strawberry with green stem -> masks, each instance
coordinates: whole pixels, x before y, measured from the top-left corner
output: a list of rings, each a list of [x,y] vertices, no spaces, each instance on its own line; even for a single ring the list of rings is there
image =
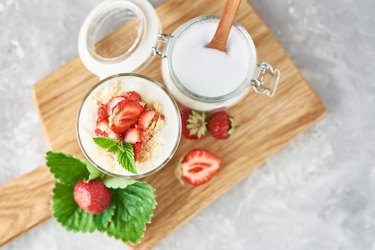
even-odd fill
[[[206,117],[205,112],[200,112],[193,110],[189,109],[185,109],[181,111],[182,127],[182,134],[185,138],[189,139],[194,140],[198,139],[205,135],[206,131]]]
[[[214,138],[219,139],[226,139],[230,137],[233,133],[235,129],[236,126],[234,118],[231,116],[225,111],[220,111],[211,115],[208,120],[207,125],[207,129],[208,131]]]

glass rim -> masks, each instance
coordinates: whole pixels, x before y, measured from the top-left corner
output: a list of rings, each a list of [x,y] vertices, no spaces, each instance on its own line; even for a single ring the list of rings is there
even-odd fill
[[[220,16],[211,15],[206,16],[199,16],[190,20],[179,27],[172,35],[173,38],[168,41],[166,48],[166,57],[169,73],[174,83],[180,92],[191,98],[195,100],[212,103],[222,102],[228,100],[237,96],[250,86],[251,80],[255,71],[256,67],[256,50],[254,42],[249,33],[242,25],[237,22],[233,23],[233,27],[240,31],[241,35],[246,39],[250,54],[250,55],[254,55],[250,61],[250,65],[247,76],[239,86],[234,90],[225,95],[214,97],[208,97],[197,94],[191,91],[185,87],[183,83],[179,80],[174,70],[172,61],[172,52],[175,44],[181,34],[187,29],[193,25],[199,22],[206,21],[216,21],[220,20]]]
[[[157,81],[143,75],[135,73],[122,73],[110,76],[101,80],[90,89],[85,96],[82,101],[80,106],[76,120],[76,134],[78,143],[81,150],[87,160],[94,166],[102,172],[107,175],[114,177],[120,178],[135,179],[139,179],[153,174],[163,168],[172,158],[176,152],[181,141],[182,125],[181,117],[180,117],[178,105],[174,99],[168,92],[162,84]],[[85,150],[81,142],[79,129],[81,112],[82,112],[82,108],[90,94],[98,87],[110,80],[123,76],[127,76],[138,77],[150,81],[158,87],[169,97],[173,104],[174,110],[177,114],[178,120],[178,134],[176,142],[171,152],[167,158],[158,166],[147,172],[141,174],[127,175],[113,173],[109,171],[102,167],[93,160]]]

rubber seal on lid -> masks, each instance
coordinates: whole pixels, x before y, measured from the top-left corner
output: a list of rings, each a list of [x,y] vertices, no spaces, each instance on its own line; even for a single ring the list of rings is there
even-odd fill
[[[79,54],[82,61],[86,68],[101,79],[116,74],[133,72],[149,60],[152,54],[152,48],[157,43],[158,35],[161,31],[161,26],[160,21],[153,7],[148,1],[142,0],[108,0],[96,6],[89,14],[86,18],[81,28],[79,36],[78,45]],[[110,33],[112,33],[110,42],[107,37]]]

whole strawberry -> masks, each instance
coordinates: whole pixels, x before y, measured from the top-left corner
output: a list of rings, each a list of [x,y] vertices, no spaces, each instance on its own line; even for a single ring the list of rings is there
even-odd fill
[[[86,182],[82,181],[78,181],[74,187],[73,195],[75,201],[80,208],[85,211],[92,214],[98,214],[102,212],[107,209],[110,205],[111,201],[111,194],[109,190],[104,186],[103,182],[94,180],[88,181],[90,182]]]
[[[206,132],[206,123],[205,119],[206,117],[204,112],[200,112],[189,109],[185,109],[181,111],[182,127],[182,134],[185,138],[189,139],[194,140],[201,138]]]
[[[226,139],[233,134],[235,127],[235,122],[234,118],[230,116],[227,112],[223,111],[220,111],[213,114],[212,115],[208,120],[207,128],[210,134],[214,137],[218,139]]]

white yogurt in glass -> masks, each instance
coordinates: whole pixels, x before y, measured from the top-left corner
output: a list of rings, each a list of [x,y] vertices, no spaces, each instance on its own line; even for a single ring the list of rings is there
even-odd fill
[[[87,159],[95,166],[104,172],[111,175],[119,177],[140,178],[155,172],[166,164],[175,152],[180,141],[181,125],[180,115],[177,106],[175,102],[159,84],[152,80],[136,74],[120,74],[105,79],[96,85],[88,94],[84,99],[79,112],[77,123],[77,135],[80,146]],[[116,160],[116,155],[108,152],[97,145],[93,140],[96,136],[95,131],[97,115],[97,111],[100,104],[108,102],[113,96],[121,95],[128,91],[134,91],[138,92],[146,103],[153,103],[157,104],[157,109],[166,119],[158,121],[157,133],[153,136],[152,140],[155,145],[148,159],[143,162],[136,161],[136,167],[138,174],[131,173],[124,169]]]

